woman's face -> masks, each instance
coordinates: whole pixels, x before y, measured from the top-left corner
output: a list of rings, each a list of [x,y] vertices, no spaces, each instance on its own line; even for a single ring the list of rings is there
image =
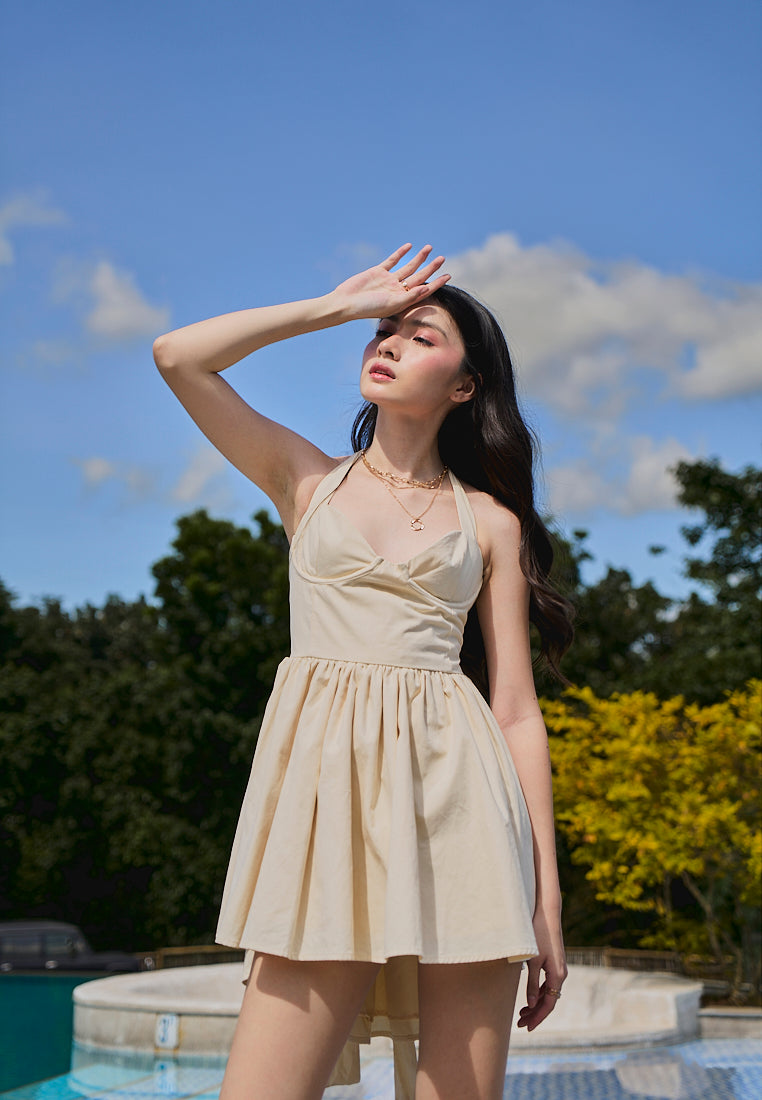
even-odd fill
[[[398,410],[409,415],[424,416],[439,412],[446,415],[455,404],[469,399],[473,393],[473,381],[462,368],[465,351],[459,331],[447,311],[433,303],[423,302],[399,314],[379,320],[375,336],[364,352],[360,387],[363,398],[381,407]]]

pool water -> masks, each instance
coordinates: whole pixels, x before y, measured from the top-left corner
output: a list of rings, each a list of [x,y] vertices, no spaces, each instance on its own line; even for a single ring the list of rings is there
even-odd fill
[[[83,982],[103,977],[102,973],[82,974],[0,974],[0,1093],[32,1080],[55,1076],[68,1070],[71,1064],[72,1028],[72,990]]]
[[[762,1039],[706,1040],[644,1050],[533,1056],[518,1055],[509,1057],[504,1100],[634,1100],[751,1100],[762,1098]],[[223,1063],[218,1059],[179,1063],[171,1059],[146,1058],[130,1065],[125,1057],[122,1065],[98,1061],[97,1056],[75,1052],[75,1068],[68,1074],[2,1094],[1,1100],[81,1100],[100,1097],[104,1100],[216,1100],[223,1073]],[[363,1055],[363,1085],[330,1089],[325,1100],[389,1100],[393,1095],[393,1066],[388,1055]]]

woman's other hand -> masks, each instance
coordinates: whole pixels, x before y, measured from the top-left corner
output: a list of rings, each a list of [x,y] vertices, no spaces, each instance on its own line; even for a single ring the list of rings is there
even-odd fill
[[[445,258],[441,256],[429,261],[432,246],[426,245],[412,258],[396,271],[391,270],[411,249],[411,244],[407,243],[397,249],[381,263],[355,275],[340,284],[329,296],[338,312],[346,319],[375,318],[392,316],[425,299],[451,279],[448,274],[440,275],[431,282],[426,282],[441,268]]]
[[[528,961],[527,996],[527,1005],[520,1009],[518,1027],[526,1027],[529,1033],[536,1027],[553,1011],[561,994],[562,987],[568,973],[560,928],[560,919],[549,922],[540,909],[535,915],[534,930],[538,945],[538,955]],[[540,977],[543,972],[546,979],[541,983]]]

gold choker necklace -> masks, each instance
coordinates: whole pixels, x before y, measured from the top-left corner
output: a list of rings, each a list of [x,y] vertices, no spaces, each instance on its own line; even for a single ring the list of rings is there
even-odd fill
[[[367,458],[367,447],[361,451],[362,460],[367,469],[379,478],[386,481],[391,482],[400,487],[403,486],[416,487],[430,489],[438,489],[441,485],[448,468],[445,465],[440,473],[432,479],[425,481],[410,479],[404,477],[387,471],[383,471],[372,465]]]

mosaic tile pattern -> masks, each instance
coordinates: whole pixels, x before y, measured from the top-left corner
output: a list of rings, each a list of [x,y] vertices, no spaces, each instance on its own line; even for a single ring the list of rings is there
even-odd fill
[[[549,1056],[514,1056],[509,1059],[504,1100],[719,1100],[762,1100],[762,1040],[741,1040],[704,1040],[675,1046],[625,1052],[583,1053]],[[152,1066],[140,1068],[94,1063],[57,1078],[1,1094],[0,1100],[216,1100],[222,1075],[221,1065],[191,1065],[156,1059]],[[327,1090],[326,1100],[390,1100],[393,1095],[393,1071],[390,1057],[364,1057],[362,1085]]]

